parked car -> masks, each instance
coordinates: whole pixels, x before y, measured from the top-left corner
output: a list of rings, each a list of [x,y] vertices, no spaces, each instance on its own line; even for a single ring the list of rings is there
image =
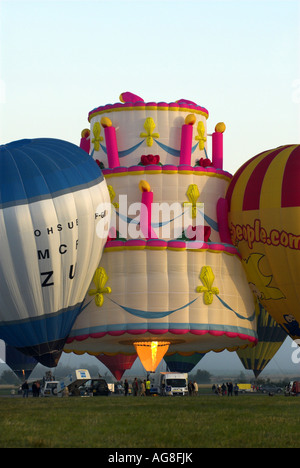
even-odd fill
[[[41,395],[42,397],[46,397],[57,396],[57,386],[59,382],[57,381],[46,381],[44,387],[42,387],[41,391]]]
[[[122,385],[121,384],[117,384],[115,387],[115,394],[124,394],[124,389]]]
[[[283,390],[282,388],[277,386],[274,384],[264,384],[266,385],[262,385],[259,387],[259,391],[263,393],[271,393],[275,394],[276,393],[278,394],[283,392]]]
[[[90,395],[97,396],[108,396],[110,393],[106,380],[101,378],[96,378],[88,381],[83,385],[80,388],[81,392],[86,393]]]

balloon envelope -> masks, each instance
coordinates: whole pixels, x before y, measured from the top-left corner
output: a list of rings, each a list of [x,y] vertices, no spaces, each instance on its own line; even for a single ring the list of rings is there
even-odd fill
[[[137,357],[137,354],[129,355],[119,353],[115,355],[107,355],[103,354],[101,355],[97,355],[96,358],[101,362],[109,369],[116,379],[118,381],[120,381],[125,371],[131,369],[131,368]]]
[[[169,355],[168,354],[163,357],[170,371],[175,372],[182,372],[187,373],[192,371],[193,369],[200,361],[205,355],[201,353],[194,353],[190,355],[182,355],[178,353],[174,353]]]
[[[276,322],[260,304],[258,304],[258,313],[257,324],[258,342],[256,346],[252,348],[240,349],[236,351],[245,369],[252,370],[256,378],[257,378],[271,360],[275,355],[283,343],[287,336],[286,332],[279,326]]]
[[[193,353],[236,349],[254,344],[257,340],[254,299],[243,271],[239,251],[226,241],[229,237],[226,209],[224,215],[224,198],[232,175],[222,169],[222,134],[215,132],[218,150],[213,152],[214,165],[208,158],[206,150],[206,122],[208,111],[185,98],[172,103],[145,103],[130,94],[123,95],[125,103],[103,106],[91,111],[89,115],[92,155],[104,166],[103,173],[109,185],[114,225],[93,281],[86,297],[83,311],[76,320],[65,345],[65,351],[84,351],[92,354],[129,353],[137,352],[145,368],[150,371],[163,357],[163,352]]]
[[[266,151],[252,158],[241,167],[234,176],[229,186],[226,197],[228,201],[229,217],[229,224],[232,240],[241,253],[249,284],[263,306],[279,325],[283,327],[292,339],[300,339],[300,312],[299,308],[300,296],[300,282],[299,278],[300,258],[300,145],[287,145],[272,150]]]
[[[51,367],[56,365],[69,332],[81,309],[81,305],[95,269],[100,259],[106,236],[101,234],[109,217],[109,210],[103,209],[103,203],[109,200],[108,190],[100,169],[89,155],[73,144],[55,139],[34,139],[16,141],[0,147],[0,337],[8,344],[35,358],[44,365]]]
[[[7,365],[10,367],[20,380],[27,380],[30,375],[38,363],[36,359],[23,353],[22,353],[13,347],[6,344],[5,346],[6,358],[5,360]]]

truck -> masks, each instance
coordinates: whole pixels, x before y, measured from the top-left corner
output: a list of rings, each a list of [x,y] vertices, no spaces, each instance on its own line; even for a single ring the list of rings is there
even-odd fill
[[[251,384],[249,383],[238,383],[239,391],[240,393],[253,392],[253,388]]]
[[[163,396],[183,396],[188,394],[188,373],[172,372],[161,372],[155,375],[151,380],[151,388],[150,393],[156,393]]]
[[[62,396],[62,394],[65,388],[68,387],[69,393],[70,394],[74,395],[79,394],[79,387],[89,380],[91,379],[90,372],[86,369],[78,369],[67,375],[64,379],[60,380],[57,385],[57,392],[58,396]]]
[[[300,394],[300,382],[298,381],[293,381],[293,384],[291,389],[291,393],[296,396]]]
[[[43,387],[41,389],[41,396],[44,397],[48,397],[57,396],[57,387],[59,383],[59,381],[55,381],[53,380],[51,381],[45,381],[45,383]]]
[[[287,387],[285,393],[286,396],[296,396],[300,395],[300,381],[291,381]]]

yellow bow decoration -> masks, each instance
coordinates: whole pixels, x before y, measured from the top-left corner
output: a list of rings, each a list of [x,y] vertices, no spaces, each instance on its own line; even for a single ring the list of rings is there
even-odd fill
[[[203,122],[199,120],[197,128],[198,135],[194,138],[199,141],[199,149],[202,150],[204,149],[207,138],[205,136],[205,127]]]
[[[105,287],[105,285],[108,279],[108,277],[104,268],[100,267],[101,268],[97,268],[93,278],[93,281],[96,287],[96,289],[92,289],[87,292],[91,296],[95,296],[95,302],[98,307],[102,307],[104,300],[103,294],[106,293],[111,293],[111,288],[109,287]]]
[[[183,202],[184,207],[185,206],[190,206],[192,210],[192,217],[194,220],[197,216],[197,207],[201,208],[203,207],[203,203],[197,202],[197,201],[200,196],[199,190],[197,185],[195,184],[190,184],[189,186],[186,194],[189,200],[189,202]]]
[[[112,201],[115,199],[116,195],[114,190],[112,186],[110,185],[107,186],[108,189],[111,203],[116,209],[119,208],[119,203]]]
[[[219,294],[219,289],[215,287],[212,286],[213,283],[215,278],[211,267],[209,266],[203,266],[201,270],[200,278],[204,286],[197,286],[196,291],[200,293],[204,293],[204,302],[207,306],[213,302],[213,297],[214,293],[215,295]]]
[[[147,133],[144,132],[140,133],[140,137],[143,138],[147,138],[146,144],[150,147],[153,143],[153,138],[158,138],[161,136],[157,133],[153,133],[154,130],[156,126],[154,122],[153,118],[149,117],[145,119],[144,125],[144,129],[145,129]]]
[[[101,131],[101,127],[99,122],[96,122],[93,127],[93,132],[94,138],[92,139],[92,143],[94,143],[94,147],[95,151],[99,151],[100,149],[100,141],[103,141],[103,137],[100,135]]]

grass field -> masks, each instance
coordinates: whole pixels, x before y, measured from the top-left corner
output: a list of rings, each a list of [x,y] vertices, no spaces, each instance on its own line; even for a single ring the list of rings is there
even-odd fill
[[[196,397],[173,398],[153,397],[105,397],[83,398],[78,397],[45,399],[6,397],[0,397],[0,447],[37,447],[62,448],[66,447],[107,448],[160,448],[269,447],[291,447],[296,448],[300,446],[300,398],[279,396],[270,397],[265,395],[245,395],[237,397],[218,397],[214,395],[201,395]]]

